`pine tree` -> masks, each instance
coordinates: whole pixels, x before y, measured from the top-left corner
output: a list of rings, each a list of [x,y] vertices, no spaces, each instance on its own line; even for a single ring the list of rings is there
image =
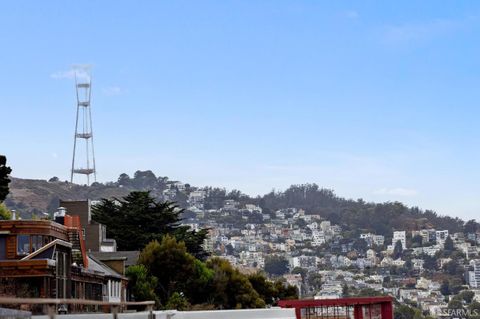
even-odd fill
[[[9,188],[8,185],[10,182],[9,175],[11,172],[11,168],[7,166],[6,165],[7,160],[5,156],[1,155],[0,156],[0,203],[4,201],[9,192]]]
[[[196,257],[200,259],[205,259],[208,255],[202,248],[203,242],[207,235],[207,230],[194,231],[185,226],[181,226],[181,220],[180,216],[183,211],[174,202],[158,202],[151,196],[150,192],[142,191],[135,191],[121,199],[103,199],[100,204],[96,205],[92,208],[92,215],[94,220],[107,226],[107,235],[116,240],[120,250],[141,250],[150,242],[156,240],[160,242],[165,235],[172,235],[178,240],[184,242],[189,252]]]

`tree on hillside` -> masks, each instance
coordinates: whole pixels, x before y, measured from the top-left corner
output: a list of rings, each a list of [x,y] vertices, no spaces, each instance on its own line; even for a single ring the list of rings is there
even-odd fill
[[[118,185],[123,187],[127,187],[131,185],[131,180],[128,174],[124,173],[123,173],[119,175],[119,177],[117,181]]]
[[[282,256],[274,255],[270,255],[265,258],[265,270],[268,274],[273,275],[279,276],[284,274],[288,272],[288,262],[286,258]]]
[[[440,288],[440,292],[445,296],[450,295],[451,293],[450,286],[448,280],[443,280],[443,281]]]
[[[307,269],[303,268],[296,266],[298,267],[293,268],[291,272],[293,274],[300,274],[302,278],[302,281],[304,281],[306,280],[306,276],[308,272]]]
[[[312,274],[308,275],[307,280],[308,285],[314,289],[314,291],[318,291],[321,288],[322,284],[322,278],[320,274],[316,273],[310,273]]]
[[[9,188],[8,186],[10,182],[9,175],[11,172],[11,168],[7,166],[6,165],[7,160],[5,156],[1,155],[0,156],[0,204],[5,199],[9,192]]]
[[[403,253],[403,248],[402,243],[399,239],[395,244],[393,254],[393,258],[396,259],[401,258]]]
[[[416,235],[412,237],[412,247],[416,248],[417,247],[421,247],[423,244],[423,237],[420,235]]]
[[[134,173],[134,177],[131,181],[133,187],[137,189],[146,190],[155,188],[157,183],[157,178],[153,172],[151,170],[143,171],[138,170]]]
[[[358,252],[363,253],[368,249],[368,244],[365,239],[361,238],[356,240],[352,248]]]
[[[469,233],[476,233],[479,229],[480,231],[480,224],[478,223],[473,219],[468,221],[467,221],[464,226],[464,232],[468,234]]]
[[[153,240],[161,241],[162,237],[168,234],[173,236],[180,240],[184,241],[187,248],[194,256],[202,259],[207,256],[206,252],[202,249],[203,242],[207,235],[207,230],[193,231],[188,227],[180,225],[180,216],[183,211],[175,203],[169,202],[158,202],[151,196],[149,192],[139,191],[135,191],[126,196],[121,199],[102,199],[101,203],[92,207],[92,216],[94,220],[107,226],[107,235],[112,238],[116,239],[119,249],[124,250],[140,250]]]
[[[454,243],[450,236],[448,236],[445,241],[444,245],[444,249],[445,251],[450,253],[454,251],[455,249]]]
[[[475,292],[474,292],[470,290],[465,290],[458,294],[458,296],[461,300],[465,301],[466,304],[468,304],[472,303],[473,299],[475,296]]]

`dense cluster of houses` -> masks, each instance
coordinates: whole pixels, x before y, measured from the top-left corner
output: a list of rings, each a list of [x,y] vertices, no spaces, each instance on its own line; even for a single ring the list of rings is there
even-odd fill
[[[229,260],[233,264],[246,271],[264,270],[266,257],[273,254],[285,257],[289,265],[289,273],[283,275],[288,282],[297,286],[303,295],[312,295],[316,298],[338,298],[345,295],[346,289],[357,291],[364,289],[370,289],[395,296],[398,300],[417,304],[421,309],[433,315],[448,305],[445,296],[440,291],[441,281],[427,278],[424,266],[426,256],[435,257],[436,269],[440,270],[453,259],[440,257],[438,253],[443,250],[447,238],[451,239],[456,249],[464,254],[465,258],[461,262],[465,277],[465,289],[469,289],[475,293],[475,300],[480,300],[480,259],[479,254],[480,234],[451,233],[447,230],[425,229],[412,231],[396,230],[387,239],[382,235],[371,233],[361,233],[357,239],[347,236],[340,226],[324,219],[319,215],[306,214],[302,209],[286,208],[267,213],[254,204],[242,204],[230,199],[223,201],[223,205],[214,209],[206,209],[204,205],[209,190],[196,189],[189,194],[187,211],[192,213],[184,222],[195,228],[207,227],[211,229],[209,238],[205,242],[206,249]],[[321,288],[313,288],[305,278],[291,271],[300,268],[307,272],[306,278],[313,273],[321,276]],[[392,270],[407,267],[411,270],[409,276],[395,274]],[[399,244],[406,254],[396,255],[395,250]],[[422,239],[415,245],[411,244],[411,238]],[[174,194],[172,190],[167,189],[164,193],[166,200],[170,192]]]

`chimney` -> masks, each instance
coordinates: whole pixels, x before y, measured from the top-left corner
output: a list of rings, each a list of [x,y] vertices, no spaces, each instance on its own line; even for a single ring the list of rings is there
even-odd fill
[[[11,210],[11,218],[12,220],[16,220],[16,210]]]
[[[66,209],[63,207],[59,207],[57,211],[57,212],[54,213],[54,218],[55,222],[56,222],[63,225],[64,223],[64,218],[66,213]]]

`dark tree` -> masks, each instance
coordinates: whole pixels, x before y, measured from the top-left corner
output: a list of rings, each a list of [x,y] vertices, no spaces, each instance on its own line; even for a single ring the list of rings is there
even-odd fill
[[[403,248],[401,241],[400,240],[396,242],[394,247],[393,256],[394,259],[402,258]]]
[[[291,273],[294,274],[300,274],[302,278],[302,281],[306,281],[305,280],[308,272],[307,269],[299,267],[294,267],[296,268],[292,269]]]
[[[424,269],[432,272],[436,270],[437,267],[436,258],[432,256],[428,255],[423,255],[422,258],[424,260],[424,264],[423,265]]]
[[[266,304],[271,305],[275,302],[275,289],[273,283],[274,282],[269,281],[263,274],[259,273],[254,273],[256,274],[249,275],[248,278],[251,284],[255,290],[265,302]]]
[[[286,258],[282,256],[274,255],[270,255],[265,258],[265,271],[270,274],[273,275],[279,276],[284,274],[288,272],[288,262]]]
[[[445,296],[450,295],[451,293],[449,283],[447,280],[444,280],[441,285],[440,290],[441,293]]]
[[[153,172],[151,170],[143,171],[137,170],[134,174],[134,176],[132,180],[132,186],[138,189],[146,190],[155,188],[157,183],[157,178]]]
[[[444,246],[444,250],[451,253],[451,251],[452,253],[455,249],[453,241],[450,236],[448,236],[445,241]]]
[[[415,235],[412,239],[412,246],[415,247],[421,247],[423,243],[423,237],[420,235]]]
[[[130,186],[132,182],[128,174],[124,173],[121,173],[117,181],[118,185],[121,186],[125,187]]]
[[[476,222],[476,221],[472,219],[472,220],[467,221],[464,226],[464,232],[467,233],[476,233],[479,229],[480,231],[480,224]]]
[[[0,203],[4,201],[9,192],[9,188],[8,185],[10,182],[9,175],[11,172],[11,168],[7,166],[6,165],[7,160],[5,156],[1,155],[0,156]]]
[[[180,216],[183,210],[171,202],[158,202],[151,196],[149,192],[132,192],[122,199],[102,199],[101,203],[92,208],[93,219],[98,222],[107,226],[107,235],[116,239],[119,249],[126,250],[140,250],[153,240],[161,241],[162,237],[168,234],[173,236],[180,241],[184,241],[189,252],[196,257],[202,259],[207,256],[202,246],[207,234],[207,230],[193,231],[188,227],[180,225]]]
[[[364,253],[368,248],[368,244],[365,239],[360,238],[362,239],[357,239],[354,244],[352,248],[356,250],[357,252]]]

